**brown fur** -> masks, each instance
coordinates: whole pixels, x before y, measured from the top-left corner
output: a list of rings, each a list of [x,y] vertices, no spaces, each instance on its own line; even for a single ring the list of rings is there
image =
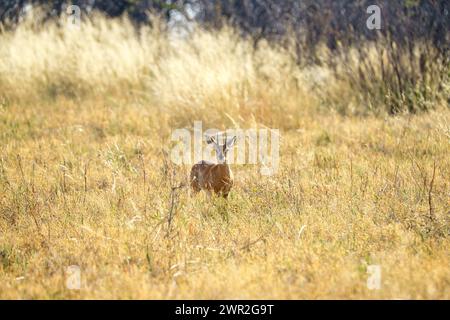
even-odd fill
[[[190,179],[191,186],[195,193],[196,193],[202,190],[212,191],[216,194],[227,198],[233,184],[233,175],[229,166],[227,163],[223,164],[216,164],[206,161],[201,161],[193,166],[191,170]]]

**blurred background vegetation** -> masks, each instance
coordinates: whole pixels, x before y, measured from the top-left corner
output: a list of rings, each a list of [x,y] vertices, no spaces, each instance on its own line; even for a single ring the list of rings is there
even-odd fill
[[[450,2],[445,0],[412,0],[392,1],[344,0],[340,1],[320,0],[282,1],[268,0],[112,0],[47,1],[37,0],[5,0],[0,5],[0,16],[3,32],[14,30],[32,8],[40,7],[42,12],[40,24],[56,20],[66,13],[67,6],[71,4],[80,6],[82,19],[87,20],[98,12],[110,18],[127,16],[137,32],[143,27],[163,23],[168,29],[175,30],[180,34],[189,34],[193,26],[210,31],[220,30],[231,25],[239,36],[251,42],[255,48],[265,41],[289,49],[298,66],[314,66],[325,67],[332,71],[338,81],[344,80],[351,89],[360,93],[359,100],[366,102],[369,109],[382,109],[391,114],[406,111],[414,113],[432,108],[438,103],[449,103],[450,27]],[[370,14],[365,11],[373,3],[381,7],[381,30],[371,30],[366,27],[366,22]],[[348,103],[335,107],[340,110],[348,110]]]
[[[386,37],[403,44],[413,41],[427,39],[441,50],[448,50],[450,23],[449,15],[450,5],[446,0],[405,0],[395,1],[343,0],[339,1],[321,0],[283,0],[279,1],[271,0],[94,0],[69,1],[65,0],[46,1],[40,0],[4,0],[0,5],[0,20],[12,27],[19,22],[22,15],[32,6],[44,7],[46,20],[63,14],[66,7],[71,4],[79,6],[84,13],[99,11],[111,17],[128,15],[136,25],[151,23],[149,13],[160,16],[169,22],[175,20],[195,21],[206,28],[220,28],[225,22],[230,23],[245,36],[252,36],[256,42],[263,38],[275,41],[284,41],[286,36],[294,34],[297,47],[305,55],[307,49],[312,49],[324,41],[330,48],[335,49],[342,45],[350,45],[366,40],[375,40],[380,37]],[[378,5],[382,10],[383,25],[379,34],[366,28],[366,9],[373,4]]]

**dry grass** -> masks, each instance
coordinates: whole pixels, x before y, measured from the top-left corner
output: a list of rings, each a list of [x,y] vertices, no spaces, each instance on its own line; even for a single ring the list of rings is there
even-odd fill
[[[418,115],[350,117],[339,116],[325,101],[323,94],[351,93],[344,83],[337,84],[326,69],[299,69],[291,52],[266,45],[255,48],[227,29],[215,34],[198,31],[189,42],[167,39],[163,32],[148,29],[136,36],[127,21],[109,21],[99,18],[75,32],[49,25],[43,31],[24,26],[13,34],[0,34],[0,298],[287,298],[435,298],[450,299],[449,239],[450,111],[444,106],[436,106],[436,111]],[[280,171],[273,177],[261,177],[257,165],[234,166],[236,181],[227,205],[220,198],[210,202],[203,195],[190,200],[185,189],[171,190],[185,178],[189,168],[174,166],[168,158],[171,131],[180,127],[192,128],[193,120],[204,120],[204,127],[222,128],[268,126],[282,130]],[[67,290],[65,270],[70,265],[80,265],[82,273],[82,290]],[[375,264],[382,267],[381,290],[368,290],[366,266]],[[349,97],[348,104],[356,103]]]

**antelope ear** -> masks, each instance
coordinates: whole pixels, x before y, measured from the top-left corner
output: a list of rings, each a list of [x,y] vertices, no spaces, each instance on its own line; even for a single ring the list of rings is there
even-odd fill
[[[236,143],[237,139],[237,137],[235,136],[231,137],[233,138],[228,139],[228,141],[226,143],[227,147],[231,147]]]

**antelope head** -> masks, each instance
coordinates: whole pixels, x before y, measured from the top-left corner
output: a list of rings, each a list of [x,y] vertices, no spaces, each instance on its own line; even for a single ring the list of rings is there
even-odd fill
[[[217,133],[217,134],[213,136],[207,137],[206,141],[208,144],[212,144],[214,147],[215,152],[217,161],[220,164],[226,164],[227,162],[227,155],[228,151],[232,148],[236,141],[236,136],[229,137],[225,135],[224,140],[220,133]]]

